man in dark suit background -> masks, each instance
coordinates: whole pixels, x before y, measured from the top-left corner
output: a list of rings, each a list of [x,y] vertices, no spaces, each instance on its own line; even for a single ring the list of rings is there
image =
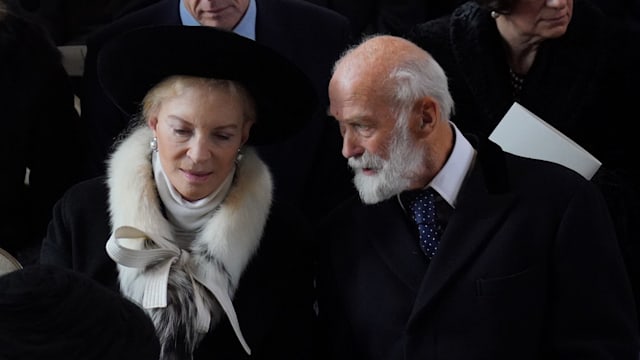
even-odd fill
[[[56,45],[83,45],[87,36],[130,10],[158,0],[31,0],[7,0],[19,7],[33,20],[43,26]]]
[[[330,113],[338,120],[343,138],[343,155],[353,170],[361,200],[355,197],[330,214],[319,236],[318,308],[325,342],[321,358],[342,359],[520,359],[638,359],[638,335],[633,297],[611,219],[602,196],[593,184],[571,170],[558,164],[516,156],[503,151],[486,138],[472,144],[449,119],[454,107],[444,71],[428,53],[407,40],[391,36],[377,36],[368,39],[340,59],[329,85]],[[411,194],[435,191],[435,205],[423,213],[430,217],[431,250],[424,252],[419,243],[422,238],[412,215]]]
[[[305,0],[314,3],[326,7],[344,15],[349,19],[353,37],[358,39],[367,34],[380,33],[399,36],[405,35],[413,25],[448,14],[464,0],[336,0]]]
[[[270,167],[275,178],[276,196],[284,198],[300,208],[314,223],[354,190],[350,180],[350,173],[340,156],[340,138],[335,123],[329,120],[326,114],[328,103],[326,91],[333,63],[350,42],[349,23],[345,17],[333,11],[299,0],[230,0],[217,2],[189,0],[161,0],[156,3],[125,16],[88,38],[83,90],[81,102],[81,116],[87,121],[92,132],[93,149],[91,156],[95,175],[104,172],[104,163],[118,134],[128,126],[131,114],[123,114],[108,100],[96,78],[96,61],[98,53],[103,44],[116,35],[138,27],[151,25],[172,24],[213,26],[230,30],[252,39],[277,51],[302,69],[312,81],[319,96],[319,102],[315,117],[296,137],[282,144],[259,148],[260,155]],[[278,91],[278,84],[273,84],[274,91]]]

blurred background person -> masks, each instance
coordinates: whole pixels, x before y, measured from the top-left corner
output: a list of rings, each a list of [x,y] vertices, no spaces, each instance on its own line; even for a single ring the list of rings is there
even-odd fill
[[[140,307],[119,294],[113,292],[91,279],[79,273],[53,265],[33,265],[22,269],[16,270],[0,277],[0,358],[10,360],[56,359],[85,360],[157,360],[160,353],[160,346],[152,322]]]
[[[6,139],[1,142],[0,149],[4,159],[4,165],[0,183],[0,195],[6,210],[0,222],[0,246],[14,255],[24,266],[36,262],[41,240],[44,236],[54,203],[67,188],[84,177],[87,134],[74,105],[74,96],[70,80],[61,62],[61,54],[42,27],[26,18],[14,7],[10,8],[0,0],[0,109]]]
[[[326,7],[344,15],[349,19],[353,38],[357,40],[366,35],[377,33],[402,36],[406,34],[414,25],[448,14],[459,4],[464,0],[336,0],[305,0],[314,3]]]
[[[83,0],[7,0],[24,10],[25,14],[33,21],[43,26],[46,31],[51,37],[56,45],[60,46],[67,45],[84,45],[88,35],[127,13],[142,6],[150,4],[160,0],[93,0],[89,1]]]
[[[152,322],[140,307],[119,294],[113,292],[91,279],[74,271],[51,265],[35,265],[13,271],[0,277],[0,358],[10,360],[56,359],[83,360],[157,360],[160,352],[159,342]]]

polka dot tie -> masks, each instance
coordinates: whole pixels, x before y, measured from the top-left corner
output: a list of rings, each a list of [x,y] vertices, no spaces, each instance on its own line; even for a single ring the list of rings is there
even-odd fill
[[[410,193],[409,208],[411,211],[411,216],[418,227],[420,242],[420,246],[426,256],[430,259],[434,256],[438,248],[439,241],[441,230],[436,221],[436,198],[434,190],[430,188],[423,191],[417,191]]]

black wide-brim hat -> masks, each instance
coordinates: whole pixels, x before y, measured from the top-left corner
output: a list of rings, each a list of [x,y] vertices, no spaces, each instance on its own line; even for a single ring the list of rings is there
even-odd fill
[[[122,111],[131,116],[140,111],[143,98],[150,89],[168,76],[183,75],[233,80],[243,84],[252,95],[256,104],[256,122],[252,127],[248,143],[255,145],[271,144],[283,141],[299,131],[310,120],[317,105],[317,97],[311,81],[298,67],[273,50],[254,41],[229,31],[206,26],[161,25],[139,28],[115,37],[100,50],[97,64],[98,78],[107,95]]]

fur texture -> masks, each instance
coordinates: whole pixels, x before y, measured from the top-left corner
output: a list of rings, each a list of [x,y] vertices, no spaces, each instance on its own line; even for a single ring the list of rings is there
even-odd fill
[[[204,334],[196,329],[197,315],[192,282],[186,269],[190,269],[205,281],[211,281],[221,285],[232,299],[243,271],[258,247],[271,205],[273,186],[270,172],[252,149],[248,149],[238,167],[233,184],[226,198],[188,250],[188,256],[183,256],[171,266],[168,283],[167,308],[146,309],[155,324],[162,347],[162,359],[189,359]],[[160,200],[156,190],[150,158],[151,150],[149,144],[153,136],[151,130],[145,127],[135,130],[120,144],[110,160],[108,171],[109,203],[112,231],[122,226],[133,226],[154,237],[172,239],[171,225],[163,215]],[[118,265],[121,292],[141,305],[145,286],[145,272],[150,269],[131,268]],[[214,296],[198,283],[198,291],[204,295],[204,302],[211,315],[211,327],[215,326],[224,314]],[[129,248],[151,247],[150,242],[122,243]]]

